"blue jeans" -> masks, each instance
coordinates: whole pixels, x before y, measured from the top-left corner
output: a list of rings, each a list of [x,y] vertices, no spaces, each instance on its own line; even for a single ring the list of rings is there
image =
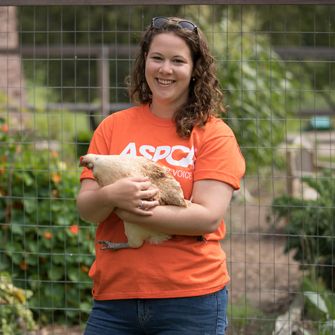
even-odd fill
[[[114,300],[109,300],[101,301],[95,300],[92,311],[88,320],[84,335],[224,335],[227,327],[227,318],[226,314],[228,299],[228,290],[225,288],[217,292],[211,294],[200,296],[184,298],[144,299]]]

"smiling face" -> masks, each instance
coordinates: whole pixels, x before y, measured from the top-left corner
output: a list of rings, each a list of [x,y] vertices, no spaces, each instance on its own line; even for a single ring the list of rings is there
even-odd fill
[[[152,93],[152,101],[151,108],[154,114],[163,117],[171,117],[175,111],[187,101],[189,92],[189,86],[192,75],[193,67],[193,62],[190,49],[184,40],[173,33],[162,33],[155,36],[152,41],[146,58],[145,69],[145,77]]]

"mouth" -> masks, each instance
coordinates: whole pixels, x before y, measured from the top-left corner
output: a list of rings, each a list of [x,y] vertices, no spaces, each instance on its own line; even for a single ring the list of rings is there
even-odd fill
[[[156,78],[156,82],[157,81],[159,85],[164,86],[169,86],[173,84],[174,82],[175,84],[175,80],[171,80],[159,78]]]

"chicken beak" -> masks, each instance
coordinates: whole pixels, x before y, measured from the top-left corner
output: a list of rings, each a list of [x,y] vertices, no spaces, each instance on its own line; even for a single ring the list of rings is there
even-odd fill
[[[85,156],[81,156],[80,159],[79,163],[79,167],[86,167],[91,170],[93,170],[94,166],[94,163],[88,159],[85,159]]]
[[[82,155],[79,160],[79,167],[81,167],[85,166],[84,162],[84,158]]]

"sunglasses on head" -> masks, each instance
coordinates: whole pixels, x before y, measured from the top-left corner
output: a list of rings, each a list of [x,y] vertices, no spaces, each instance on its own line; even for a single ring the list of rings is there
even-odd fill
[[[193,23],[191,21],[183,20],[176,20],[165,17],[155,17],[152,19],[151,26],[151,27],[157,29],[161,29],[165,27],[168,24],[172,22],[176,24],[179,27],[193,32],[198,33],[197,26]]]

